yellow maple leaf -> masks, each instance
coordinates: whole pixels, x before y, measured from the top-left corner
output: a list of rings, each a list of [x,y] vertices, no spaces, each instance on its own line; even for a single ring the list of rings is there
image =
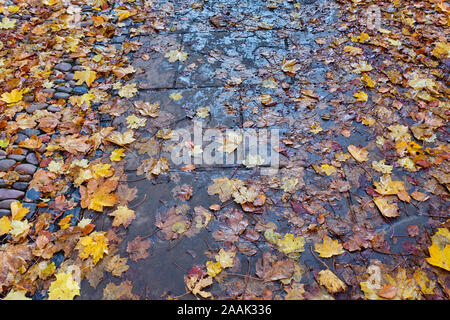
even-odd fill
[[[313,134],[317,134],[323,131],[323,129],[320,124],[320,123],[316,122],[318,123],[313,123],[311,126],[309,131],[313,133]]]
[[[11,202],[10,207],[13,221],[14,220],[22,220],[30,211],[30,209],[25,207],[24,209],[23,204],[18,201],[16,201],[12,203]]]
[[[25,290],[18,290],[12,289],[7,295],[6,297],[1,300],[3,300],[7,301],[8,300],[32,300],[32,299],[25,296],[25,294],[28,292]]]
[[[115,14],[118,18],[118,22],[120,22],[126,19],[132,15],[132,13],[128,10],[119,9],[115,9],[116,13]]]
[[[6,17],[4,17],[1,22],[0,25],[0,29],[13,29],[15,26],[17,20],[13,19],[10,19]]]
[[[430,256],[429,258],[426,258],[426,261],[432,265],[442,268],[450,272],[450,233],[449,229],[445,228],[439,228],[437,232],[432,236],[432,245],[428,248]]]
[[[21,101],[25,92],[25,90],[21,90],[15,89],[10,92],[6,92],[2,94],[0,100],[10,104],[19,102],[20,101]]]
[[[182,62],[186,61],[188,54],[182,51],[178,50],[171,50],[164,56],[167,58],[169,58],[169,62],[174,63],[172,62],[176,62],[178,60]]]
[[[212,296],[213,295],[209,292],[203,291],[204,288],[210,286],[213,282],[213,277],[209,276],[208,277],[199,279],[199,277],[196,273],[194,276],[188,277],[185,276],[185,280],[186,286],[189,292],[192,292],[192,294],[197,295],[197,294],[204,298],[208,298]]]
[[[389,174],[392,172],[393,168],[393,166],[384,164],[385,160],[381,160],[379,161],[372,161],[372,166],[374,169],[375,170],[381,173],[388,174]]]
[[[302,237],[296,237],[292,234],[290,233],[286,233],[283,239],[279,239],[276,244],[279,248],[280,251],[288,255],[292,254],[297,257],[300,253],[304,251],[305,239]]]
[[[426,272],[421,269],[417,269],[413,275],[415,280],[419,286],[423,294],[434,294],[434,290],[436,286],[436,283],[428,278]]]
[[[91,106],[91,101],[92,101],[96,98],[94,94],[90,93],[86,93],[80,96],[72,96],[69,98],[69,102],[73,105],[81,106],[84,104],[88,105],[86,106]]]
[[[109,213],[109,215],[114,217],[114,219],[112,224],[115,228],[121,225],[123,225],[126,229],[130,224],[135,218],[135,211],[130,209],[126,206],[119,206],[116,210],[111,213]]]
[[[331,165],[326,164],[322,164],[321,167],[320,167],[323,172],[328,176],[329,176],[336,172],[337,171],[335,167]]]
[[[354,93],[354,97],[355,97],[357,101],[363,102],[368,101],[368,97],[367,93],[360,91],[358,91]]]
[[[227,131],[224,139],[221,146],[219,146],[218,150],[219,152],[223,152],[230,153],[237,149],[238,145],[243,141],[243,135],[241,134],[237,131],[233,130],[234,131]]]
[[[318,279],[317,279],[319,284],[325,286],[328,291],[333,294],[338,292],[342,292],[346,290],[347,287],[345,283],[338,278],[332,271],[328,270],[321,270],[318,275]]]
[[[121,161],[122,157],[126,156],[125,155],[125,149],[121,148],[113,150],[110,156],[110,160],[113,161],[118,162],[116,161]]]
[[[70,214],[66,216],[59,221],[58,224],[62,230],[64,230],[70,227],[71,220],[73,216],[73,214]]]
[[[334,240],[329,237],[325,235],[322,243],[316,243],[314,246],[316,252],[319,253],[319,256],[324,258],[328,258],[333,256],[342,254],[345,252],[342,245],[337,241],[339,240]]]
[[[234,263],[234,259],[236,254],[236,252],[231,250],[229,251],[227,251],[222,248],[218,251],[220,252],[216,255],[215,256],[216,261],[219,262],[222,268],[226,268],[233,267]]]
[[[75,296],[80,294],[80,289],[79,285],[73,278],[71,273],[59,273],[55,275],[56,280],[51,283],[49,289],[49,295],[48,300],[72,300]]]
[[[75,71],[73,78],[74,80],[78,80],[76,84],[79,85],[83,84],[84,81],[89,87],[94,81],[95,81],[97,73],[86,67],[84,71]]]
[[[206,266],[207,270],[207,274],[212,277],[216,277],[223,269],[220,263],[219,262],[207,261]]]
[[[137,174],[140,175],[145,173],[147,178],[150,180],[154,178],[154,176],[160,175],[160,174],[168,171],[169,169],[169,163],[167,158],[161,158],[157,159],[153,158],[151,158],[143,161],[143,162],[137,169]]]
[[[241,187],[244,187],[244,182],[235,178],[231,179],[224,177],[219,177],[214,179],[213,180],[213,184],[208,187],[208,194],[210,195],[217,194],[222,202],[229,200],[233,193],[238,192]]]
[[[126,118],[127,126],[130,129],[136,129],[145,126],[147,119],[138,117],[134,114],[132,114]]]
[[[30,230],[31,226],[28,222],[27,220],[21,221],[16,220],[12,220],[10,234],[14,236],[14,237],[21,238],[27,235],[29,230]]]
[[[170,96],[171,99],[175,101],[177,101],[181,99],[182,97],[181,93],[179,92],[173,92]]]
[[[134,133],[131,129],[123,133],[118,132],[114,132],[109,135],[106,139],[107,141],[111,142],[120,146],[123,146],[130,143],[135,141],[135,138],[133,137]]]
[[[76,247],[79,251],[79,257],[82,259],[86,259],[91,256],[95,265],[99,260],[103,258],[104,254],[108,254],[108,240],[105,236],[105,232],[93,232],[88,236],[82,237],[78,242]]]
[[[111,257],[108,261],[105,269],[109,272],[111,272],[113,276],[121,277],[122,273],[127,271],[130,268],[127,264],[128,258],[121,258],[119,254],[116,255]]]
[[[0,217],[0,236],[1,236],[7,233],[11,230],[11,221],[9,217],[5,216],[4,215],[1,219]]]
[[[386,174],[381,177],[380,178],[380,182],[374,181],[375,191],[382,195],[396,195],[399,191],[404,190],[406,191],[404,184],[402,181],[393,181],[390,176],[390,175]]]
[[[368,74],[364,73],[361,78],[361,80],[365,82],[367,87],[374,88],[376,85],[376,83]]]
[[[411,136],[409,133],[409,129],[407,126],[401,125],[392,125],[388,127],[390,137],[396,142],[401,141],[408,142],[411,140]]]
[[[136,95],[136,94],[138,91],[136,87],[136,83],[132,83],[130,84],[124,85],[118,92],[118,93],[120,97],[131,98]]]
[[[348,53],[353,56],[358,55],[363,53],[363,50],[361,48],[357,47],[350,46],[346,46],[345,48],[344,46],[344,50],[347,54]]]
[[[136,101],[138,102],[134,102],[134,105],[140,114],[144,116],[149,116],[153,118],[157,118],[159,114],[160,102],[157,102],[153,103],[141,101]]]
[[[348,149],[349,152],[357,162],[363,162],[368,160],[368,150],[367,152],[366,148],[359,148],[353,145],[349,145],[347,149]]]
[[[432,55],[440,59],[448,58],[450,55],[450,47],[449,43],[445,42],[436,42],[435,45],[435,47],[432,52]]]
[[[103,207],[111,207],[117,204],[119,200],[119,197],[115,194],[111,193],[107,190],[103,190],[101,187],[97,192],[95,192],[90,202],[89,201],[88,209],[94,210],[99,212],[103,211]]]
[[[400,215],[398,211],[398,205],[389,197],[374,197],[373,201],[376,205],[382,214],[386,217],[396,217]]]
[[[267,79],[262,81],[261,85],[265,88],[276,88],[278,86],[278,82],[272,77],[271,77]]]
[[[297,64],[297,60],[296,59],[286,60],[286,58],[284,56],[281,69],[285,72],[292,75],[296,74],[301,68],[301,64]]]
[[[197,109],[196,115],[199,117],[203,119],[208,117],[210,113],[210,108],[211,107],[208,106],[204,107]]]
[[[111,177],[114,173],[114,169],[110,167],[112,166],[110,164],[106,164],[101,163],[93,165],[92,165],[91,169],[94,178],[105,177]]]

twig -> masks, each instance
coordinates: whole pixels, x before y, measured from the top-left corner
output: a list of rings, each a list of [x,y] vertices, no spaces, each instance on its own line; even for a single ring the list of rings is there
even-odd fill
[[[309,248],[311,253],[316,260],[320,262],[323,266],[325,266],[326,269],[330,270],[330,268],[320,259],[315,255],[313,251],[311,245]]]
[[[147,194],[144,194],[144,196],[142,200],[137,204],[130,207],[130,209],[131,209],[135,208],[139,206],[146,200]]]
[[[250,260],[251,259],[247,258],[248,264],[248,269],[246,277],[245,286],[243,292],[241,296],[241,300],[243,300],[245,296],[249,280],[250,271],[251,267]]]

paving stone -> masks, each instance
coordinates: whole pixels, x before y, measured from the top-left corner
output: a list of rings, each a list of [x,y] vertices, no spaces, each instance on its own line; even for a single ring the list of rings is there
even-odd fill
[[[146,101],[157,102],[159,101],[161,105],[160,110],[160,117],[157,119],[148,119],[150,123],[159,121],[160,119],[169,117],[171,122],[187,117],[191,117],[203,123],[204,127],[213,128],[221,126],[229,128],[235,128],[241,125],[239,97],[239,93],[230,88],[201,88],[197,89],[163,90],[151,90],[140,93],[140,98]],[[195,116],[197,109],[210,106],[210,116],[204,119]],[[177,101],[172,100],[169,96],[173,93],[180,93],[183,97]],[[181,122],[178,127],[186,125],[186,122]]]
[[[249,32],[236,31],[231,32],[197,33],[188,33],[183,35],[183,50],[189,53],[188,59],[183,63],[179,64],[176,86],[180,88],[196,86],[222,86],[233,78],[240,79],[246,84],[251,84],[261,80],[257,76],[257,66],[255,63],[255,57],[266,48],[277,48],[279,57],[285,56],[285,40],[274,31],[266,30],[267,31]],[[189,66],[196,64],[193,69]]]
[[[159,35],[154,37],[142,37],[140,41],[143,45],[137,54],[137,58],[133,59],[132,65],[137,71],[133,79],[137,81],[140,89],[172,88],[175,82],[177,69],[176,63],[170,63],[168,59],[164,57],[166,53],[181,43],[181,36],[177,35]],[[150,58],[148,60],[144,60],[140,57],[146,53]],[[164,48],[160,48],[162,43]]]

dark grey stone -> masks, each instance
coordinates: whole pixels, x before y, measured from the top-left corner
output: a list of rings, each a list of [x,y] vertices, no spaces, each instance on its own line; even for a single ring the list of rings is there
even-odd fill
[[[0,191],[0,200],[11,199],[19,199],[23,197],[25,193],[22,191],[11,189],[1,188]]]
[[[29,137],[31,137],[33,135],[40,135],[41,133],[41,131],[37,129],[32,129],[28,128],[28,129],[23,130],[23,133]]]
[[[21,164],[16,167],[15,170],[16,171],[19,173],[24,174],[33,175],[36,170],[37,169],[35,165],[24,163],[26,164]]]
[[[46,103],[37,103],[35,104],[30,104],[26,109],[26,110],[28,113],[32,113],[37,110],[41,110],[46,108],[49,105]]]
[[[26,140],[28,138],[25,134],[19,133],[17,135],[17,139],[14,141],[17,143],[21,141]]]
[[[63,92],[56,92],[53,96],[54,99],[61,99],[65,100],[69,98],[70,96],[70,94]]]
[[[11,214],[10,210],[4,209],[0,209],[0,217],[7,216],[9,216]]]
[[[16,164],[16,161],[11,159],[3,159],[5,160],[0,160],[0,171],[5,171],[9,170],[12,166]]]
[[[35,191],[37,190],[30,188],[26,193],[25,197],[25,201],[30,202],[36,201],[37,200],[41,197],[41,193],[39,191]]]
[[[56,90],[61,92],[70,93],[74,90],[70,87],[63,85],[65,86],[60,86],[56,87]]]
[[[27,182],[16,182],[11,186],[15,189],[25,191],[28,187],[29,183]]]
[[[38,159],[37,158],[35,153],[33,152],[29,153],[26,157],[26,160],[27,162],[32,164],[34,165],[38,165],[39,163]]]
[[[72,69],[72,65],[69,63],[66,62],[62,62],[54,66],[54,69],[64,72],[68,72],[69,71]]]
[[[14,199],[6,199],[8,200],[4,200],[0,201],[0,209],[10,209],[11,202],[12,203],[18,201]]]
[[[52,94],[54,94],[56,90],[52,88],[46,88],[42,90],[42,92]]]
[[[20,162],[25,159],[25,155],[17,155],[11,154],[7,156],[9,157],[7,158],[14,160],[18,162]]]
[[[51,105],[48,107],[48,111],[53,112],[59,112],[61,109],[61,107],[57,105]]]
[[[80,94],[84,94],[88,92],[88,88],[85,86],[75,86],[73,89],[73,93]]]
[[[32,176],[31,175],[27,175],[19,174],[19,180],[17,181],[26,182],[30,181],[32,180]]]

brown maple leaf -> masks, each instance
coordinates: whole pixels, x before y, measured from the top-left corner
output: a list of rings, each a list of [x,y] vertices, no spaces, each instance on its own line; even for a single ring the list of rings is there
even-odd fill
[[[151,240],[144,240],[139,236],[132,240],[134,241],[128,242],[126,251],[130,254],[130,259],[134,261],[138,261],[140,259],[144,259],[148,257],[150,252],[146,251],[150,248],[151,244]]]

